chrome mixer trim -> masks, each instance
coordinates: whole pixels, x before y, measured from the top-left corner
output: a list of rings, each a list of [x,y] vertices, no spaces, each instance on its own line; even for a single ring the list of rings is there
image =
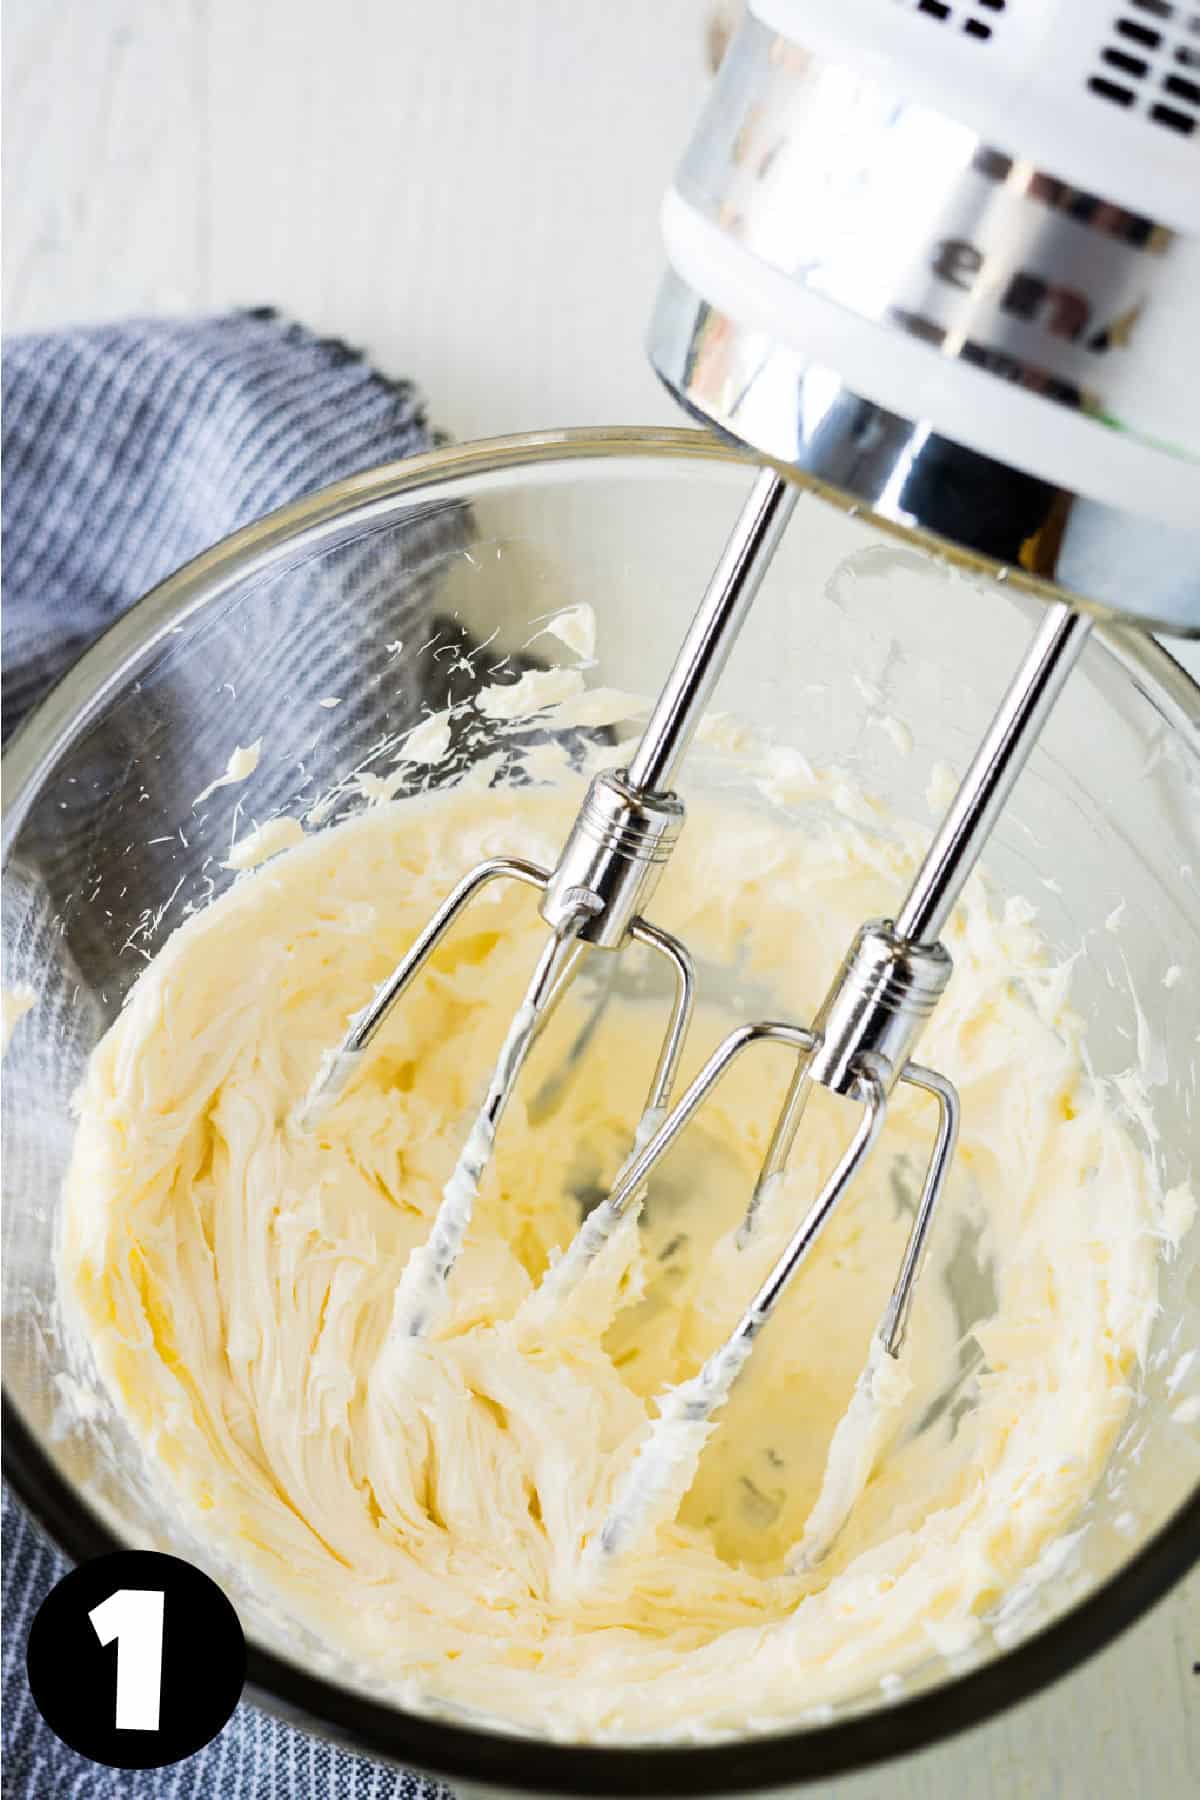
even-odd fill
[[[1104,619],[1187,636],[1200,636],[1200,613],[1194,595],[1179,593],[1180,572],[1200,568],[1200,533],[1152,526],[1157,555],[1147,556],[1148,528],[1140,514],[1097,502],[939,434],[931,420],[890,411],[849,387],[836,372],[708,303],[671,270],[661,283],[648,341],[650,359],[663,384],[694,419],[777,463],[800,471],[842,506],[859,506],[881,527],[924,538],[927,547],[988,575],[1015,573],[1023,589],[1048,603],[1063,599]],[[1084,588],[1076,578],[1071,531],[1086,516],[1089,532],[1102,536],[1109,554],[1089,560]],[[1179,545],[1175,560],[1160,553],[1168,539]]]
[[[695,417],[871,511],[878,523],[927,536],[994,571],[1017,568],[1046,599],[1058,592],[1099,615],[1135,619],[1142,627],[1200,635],[1200,451],[1162,376],[1172,366],[1200,241],[1101,193],[1085,191],[1023,155],[1020,142],[997,142],[905,90],[913,70],[892,73],[864,53],[858,68],[830,43],[814,55],[750,15],[733,40],[663,212],[671,265],[650,329],[649,358],[670,392]]]
[[[902,87],[798,48],[751,16],[737,35],[676,178],[676,190],[690,206],[759,261],[786,275],[795,286],[882,326],[895,328],[977,367],[1126,432],[1137,423],[1120,417],[1113,373],[1153,300],[1174,239],[1167,227],[1099,195],[1086,194],[1016,154],[1020,146],[991,144],[960,122],[908,97]]]

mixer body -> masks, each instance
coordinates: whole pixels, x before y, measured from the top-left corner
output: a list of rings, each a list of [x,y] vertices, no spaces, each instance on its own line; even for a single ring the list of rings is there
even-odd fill
[[[650,360],[670,390],[695,417],[865,507],[889,527],[931,535],[960,557],[1022,570],[1052,593],[1157,629],[1200,634],[1200,82],[1200,41],[1184,7],[1142,9],[1128,33],[1086,0],[926,8],[850,0],[831,8],[800,0],[753,0],[663,207],[669,265],[649,335]]]
[[[1081,0],[960,7],[962,30],[924,58],[926,22],[958,18],[942,0],[911,7],[842,0],[836,10],[799,0],[754,0],[663,210],[670,265],[651,330],[651,360],[682,405],[768,459],[737,520],[627,769],[595,779],[553,870],[501,858],[466,875],[321,1069],[308,1116],[334,1100],[388,1012],[481,883],[509,874],[538,888],[549,934],[426,1242],[410,1258],[397,1291],[392,1331],[415,1338],[434,1328],[503,1114],[534,1042],[587,947],[616,953],[632,939],[659,951],[673,967],[677,994],[647,1104],[611,1193],[590,1213],[537,1292],[535,1310],[556,1308],[643,1199],[651,1175],[733,1064],[762,1043],[789,1046],[797,1060],[736,1245],[744,1249],[761,1224],[767,1194],[783,1176],[813,1085],[859,1104],[854,1132],[729,1335],[691,1380],[658,1396],[659,1409],[583,1558],[593,1573],[671,1514],[692,1480],[709,1430],[776,1307],[878,1140],[896,1083],[920,1089],[937,1103],[937,1127],[902,1265],[855,1394],[877,1455],[887,1431],[880,1358],[899,1358],[928,1231],[956,1148],[960,1106],[952,1080],[912,1058],[952,971],[940,934],[1090,632],[1089,610],[1200,635],[1200,465],[1184,448],[1194,430],[1187,356],[1200,368],[1200,335],[1187,330],[1200,254],[1200,187],[1195,182],[1200,100],[1188,43],[1153,25],[1157,62],[1143,56],[1144,106],[1115,131],[1100,131],[1095,108],[1113,104],[1102,75],[1070,83],[1096,13]],[[892,529],[930,539],[961,561],[1026,582],[1049,604],[895,916],[863,924],[812,1024],[760,1019],[731,1030],[678,1099],[671,1096],[694,989],[688,951],[643,916],[684,819],[672,784],[796,503],[797,471]],[[849,1489],[820,1504],[799,1553],[806,1566],[825,1553],[855,1500]],[[990,75],[968,60],[996,38]],[[1145,0],[1147,17],[1173,19],[1172,8]]]

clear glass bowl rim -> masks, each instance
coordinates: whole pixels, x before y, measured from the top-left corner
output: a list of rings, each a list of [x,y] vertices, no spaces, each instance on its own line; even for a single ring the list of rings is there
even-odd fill
[[[1029,1697],[1099,1651],[1143,1614],[1200,1560],[1200,1488],[1108,1581],[1047,1626],[975,1670],[948,1679],[930,1691],[828,1724],[708,1745],[685,1746],[561,1744],[451,1723],[394,1707],[318,1677],[251,1641],[247,1646],[247,1697],[291,1722],[363,1754],[441,1775],[538,1795],[703,1795],[795,1787],[884,1762],[942,1740]],[[5,861],[32,798],[57,759],[119,688],[126,671],[193,612],[275,566],[317,552],[348,532],[387,523],[394,503],[422,488],[557,462],[639,458],[753,464],[752,459],[701,430],[614,427],[565,429],[476,441],[373,467],[289,504],[244,527],[176,571],[135,603],[71,668],[22,724],[4,751],[2,852]],[[58,1473],[7,1391],[3,1392],[3,1476],[52,1541],[75,1562],[128,1548]],[[1095,633],[1200,758],[1200,687],[1158,641],[1129,627],[1099,624]],[[1044,598],[1056,597],[1039,583],[1021,584]]]

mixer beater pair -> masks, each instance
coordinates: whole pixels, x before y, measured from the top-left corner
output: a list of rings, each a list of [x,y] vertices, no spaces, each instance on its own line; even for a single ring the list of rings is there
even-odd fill
[[[729,1335],[693,1378],[661,1395],[657,1417],[619,1485],[610,1513],[584,1551],[593,1569],[640,1540],[673,1511],[690,1483],[714,1414],[726,1400],[771,1314],[882,1133],[892,1089],[900,1082],[933,1096],[939,1110],[936,1133],[907,1243],[873,1354],[899,1357],[929,1227],[954,1154],[959,1122],[959,1097],[946,1076],[912,1061],[912,1052],[951,975],[951,960],[938,938],[1089,632],[1089,620],[1062,602],[1051,606],[1003,699],[894,920],[874,919],[861,926],[811,1026],[768,1020],[743,1024],[728,1033],[684,1092],[674,1099],[675,1080],[693,1009],[695,978],[687,947],[643,916],[684,821],[684,808],[670,789],[794,508],[798,487],[768,468],[757,476],[627,770],[595,776],[553,870],[510,856],[486,860],[463,877],[322,1067],[306,1104],[305,1121],[312,1124],[344,1089],[394,1005],[472,899],[493,882],[512,878],[541,892],[540,913],[551,932],[496,1061],[485,1095],[426,1242],[411,1255],[398,1286],[392,1328],[414,1338],[428,1333],[444,1303],[446,1283],[469,1229],[472,1207],[504,1111],[534,1043],[575,974],[585,946],[616,952],[634,941],[661,957],[672,971],[674,997],[642,1120],[613,1190],[586,1218],[571,1245],[544,1278],[540,1299],[551,1304],[575,1283],[623,1219],[635,1215],[652,1172],[731,1067],[759,1044],[784,1045],[797,1061],[738,1239],[744,1245],[758,1226],[764,1196],[784,1172],[813,1084],[858,1103],[863,1111],[850,1142]],[[834,1515],[807,1560],[823,1554],[843,1519]]]

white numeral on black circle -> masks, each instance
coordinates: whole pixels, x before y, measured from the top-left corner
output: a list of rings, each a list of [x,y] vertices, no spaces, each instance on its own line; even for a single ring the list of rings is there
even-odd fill
[[[87,1613],[102,1646],[117,1640],[116,1729],[157,1731],[159,1727],[162,1667],[164,1591],[121,1588]]]

